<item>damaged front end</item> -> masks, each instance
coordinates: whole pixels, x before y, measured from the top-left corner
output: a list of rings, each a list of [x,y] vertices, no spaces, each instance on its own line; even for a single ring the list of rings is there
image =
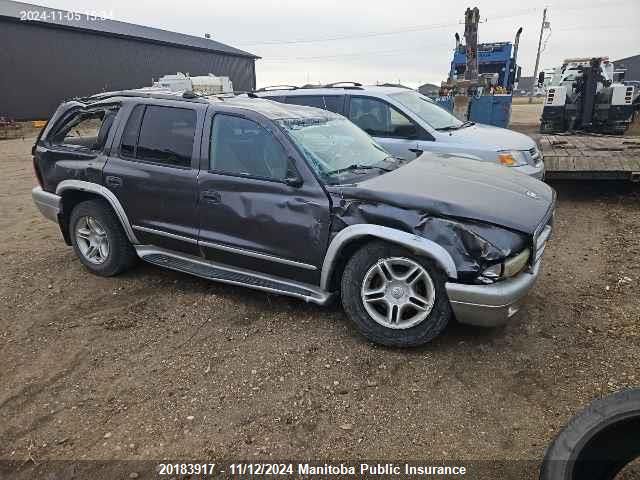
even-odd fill
[[[530,257],[530,241],[526,235],[493,225],[472,220],[441,217],[426,210],[400,208],[386,203],[347,197],[343,189],[332,187],[332,237],[346,227],[358,224],[373,224],[385,226],[423,237],[441,246],[449,253],[457,268],[459,283],[480,284],[492,283],[506,275],[513,276],[523,270],[528,264]],[[517,270],[515,265],[508,262],[509,257],[517,257],[517,264],[522,267]]]

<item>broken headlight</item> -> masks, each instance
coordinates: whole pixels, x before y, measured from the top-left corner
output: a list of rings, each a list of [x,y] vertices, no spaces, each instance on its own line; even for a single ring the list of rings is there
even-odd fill
[[[491,283],[500,279],[513,277],[522,272],[526,267],[529,261],[531,253],[530,249],[528,247],[518,254],[509,258],[503,262],[492,265],[483,270],[479,279],[485,283]]]

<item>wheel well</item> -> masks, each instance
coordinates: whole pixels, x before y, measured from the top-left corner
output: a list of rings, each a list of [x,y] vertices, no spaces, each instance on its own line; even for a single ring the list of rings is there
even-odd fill
[[[69,229],[69,224],[71,213],[77,204],[89,200],[99,200],[106,204],[111,210],[112,208],[110,204],[101,196],[95,193],[77,190],[65,190],[62,194],[62,204],[61,215],[59,216],[60,224],[60,228],[64,239],[67,245],[71,245],[71,241]]]
[[[340,290],[340,285],[343,273],[347,263],[354,253],[367,243],[377,239],[377,237],[371,236],[365,236],[356,238],[348,243],[340,249],[339,255],[333,267],[329,283],[328,291],[336,291]]]
[[[392,245],[397,245],[408,250],[407,247],[384,238],[373,235],[366,235],[354,239],[350,241],[344,246],[340,250],[338,257],[332,270],[328,286],[328,291],[336,291],[340,290],[341,279],[348,260],[355,254],[355,252],[370,242],[379,241],[388,243]],[[442,267],[437,261],[431,261],[434,265],[446,278],[447,274]],[[415,255],[433,260],[431,257],[421,252],[412,251]]]

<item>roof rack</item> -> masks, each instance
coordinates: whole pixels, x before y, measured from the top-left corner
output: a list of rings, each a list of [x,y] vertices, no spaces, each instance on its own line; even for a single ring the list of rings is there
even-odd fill
[[[263,87],[257,90],[254,91],[258,92],[263,92],[275,90],[295,90],[299,88],[299,87],[291,85],[271,85],[273,86],[269,86]]]
[[[232,98],[239,95],[246,95],[250,98],[259,98],[255,93],[248,91],[237,91],[218,94],[204,95],[191,91],[171,91],[167,89],[159,88],[157,89],[147,88],[136,89],[98,93],[90,96],[75,98],[75,100],[86,104],[94,103],[115,97],[144,98],[148,98],[170,100],[179,100],[200,103],[208,103],[211,99],[223,100],[226,98]]]
[[[202,103],[207,103],[206,99],[192,92],[174,92],[164,89],[150,89],[146,90],[142,89],[131,89],[133,90],[128,90],[105,92],[85,97],[76,98],[76,100],[88,104],[93,103],[114,97],[148,98],[172,100],[181,100]]]
[[[323,87],[326,88],[334,88],[355,89],[360,90],[364,88],[362,88],[362,84],[358,82],[348,81],[344,81],[340,82],[336,82],[324,85]]]

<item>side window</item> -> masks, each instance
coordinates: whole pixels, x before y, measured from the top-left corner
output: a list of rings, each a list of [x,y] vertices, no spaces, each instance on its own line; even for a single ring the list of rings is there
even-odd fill
[[[326,111],[328,110],[334,113],[342,114],[343,106],[343,101],[344,97],[340,96],[325,96],[324,98]]]
[[[405,115],[384,101],[372,98],[358,97],[352,97],[350,103],[350,118],[353,122],[372,136],[411,139],[416,138],[419,132],[418,126]]]
[[[94,110],[89,112],[83,111],[76,114],[63,124],[49,139],[53,145],[57,145],[75,147],[82,147],[90,150],[97,151],[101,150],[105,145],[108,135],[114,119],[117,113],[117,108]]]
[[[122,156],[150,162],[164,164],[169,166],[190,167],[194,142],[196,119],[196,112],[190,109],[149,105],[137,105],[131,115],[123,133],[120,150]]]
[[[286,103],[286,97],[282,96],[269,96],[267,97],[262,97],[264,98],[268,100],[269,100],[281,103]]]
[[[289,160],[281,144],[274,138],[272,134],[255,122],[243,118],[222,114],[215,114],[211,135],[210,164],[210,170],[229,174],[277,180],[283,180],[287,177],[289,166]]]
[[[286,97],[286,102],[289,104],[294,104],[318,108],[330,111],[336,113],[342,113],[342,97],[338,96],[307,95],[306,95],[302,96],[290,96]]]
[[[323,109],[325,109],[324,101],[322,96],[317,96],[306,95],[304,96],[288,96],[286,100],[287,104],[292,104],[313,107]]]

